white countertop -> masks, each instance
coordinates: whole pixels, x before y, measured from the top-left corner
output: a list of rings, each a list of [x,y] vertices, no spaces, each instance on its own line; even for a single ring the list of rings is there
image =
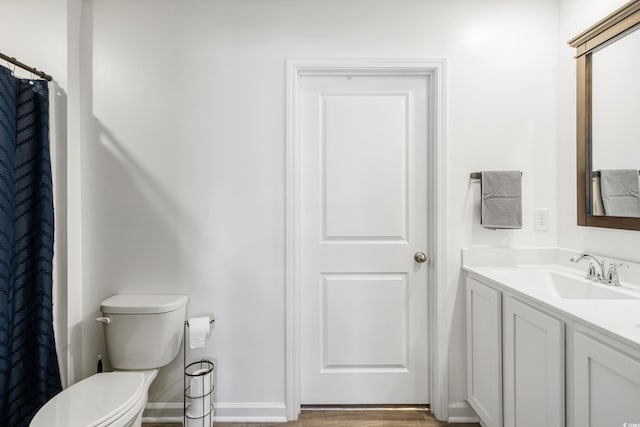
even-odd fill
[[[522,256],[499,257],[500,261],[493,262],[484,253],[480,262],[478,257],[463,255],[463,269],[469,275],[496,287],[535,302],[550,311],[584,324],[640,350],[640,289],[633,284],[623,282],[620,288],[584,280],[583,277],[588,264],[582,264],[569,267],[562,261],[555,263],[553,259],[568,260],[568,250],[554,250],[563,252],[558,256],[549,256],[535,257],[537,264],[517,264],[503,261],[510,258],[521,261]],[[578,281],[604,294],[617,292],[631,299],[600,299],[566,298],[549,291],[549,286],[539,285],[535,281],[544,282],[543,278],[552,273]],[[546,263],[539,263],[542,258]],[[470,261],[478,265],[471,265]]]

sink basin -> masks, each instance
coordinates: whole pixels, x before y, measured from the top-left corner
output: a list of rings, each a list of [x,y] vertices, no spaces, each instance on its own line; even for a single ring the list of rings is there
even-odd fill
[[[499,281],[515,285],[533,287],[538,291],[542,291],[563,299],[638,299],[640,296],[628,294],[614,287],[609,288],[607,285],[599,284],[585,279],[563,274],[549,270],[538,270],[514,269],[512,270],[496,270],[491,272],[490,276]]]
[[[553,292],[559,297],[569,299],[636,299],[636,297],[628,294],[617,291],[614,288],[608,289],[587,280],[574,278],[553,272],[549,272],[549,280],[545,283],[545,287],[549,288]]]

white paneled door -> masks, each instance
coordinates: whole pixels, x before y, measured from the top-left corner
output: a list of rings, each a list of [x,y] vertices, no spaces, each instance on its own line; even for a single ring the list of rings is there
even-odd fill
[[[427,245],[427,95],[427,77],[406,75],[302,75],[299,82],[300,86],[301,213],[302,404],[363,404],[428,403],[428,380],[427,276],[428,260],[424,262]]]

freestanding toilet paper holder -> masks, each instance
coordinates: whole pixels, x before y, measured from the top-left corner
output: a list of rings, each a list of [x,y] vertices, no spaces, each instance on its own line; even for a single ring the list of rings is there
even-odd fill
[[[183,340],[184,345],[183,358],[184,373],[183,378],[183,425],[186,427],[211,427],[213,415],[213,403],[212,394],[214,389],[213,378],[214,363],[208,360],[201,360],[187,364],[187,328],[189,328],[189,322],[185,320]],[[213,324],[215,320],[212,320],[208,323]]]

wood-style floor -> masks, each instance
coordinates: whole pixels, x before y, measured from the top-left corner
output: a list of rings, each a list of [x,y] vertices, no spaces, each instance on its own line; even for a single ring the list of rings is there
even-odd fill
[[[323,410],[303,411],[298,420],[285,423],[214,423],[214,427],[267,427],[276,426],[299,427],[417,427],[480,427],[475,423],[453,424],[437,421],[428,410],[404,410],[358,410],[354,411],[344,410]],[[181,424],[143,424],[143,427],[177,427]]]

